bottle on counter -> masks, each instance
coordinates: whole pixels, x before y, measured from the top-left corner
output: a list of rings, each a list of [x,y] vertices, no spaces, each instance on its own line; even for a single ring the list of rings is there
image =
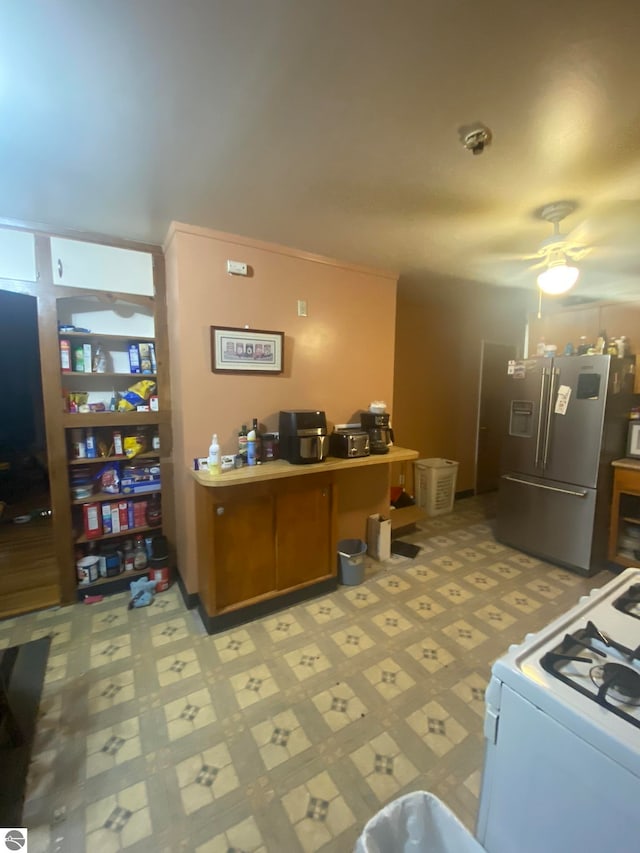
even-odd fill
[[[220,448],[217,434],[213,434],[208,456],[208,469],[210,473],[214,474],[219,472],[220,468]]]
[[[248,430],[247,439],[247,463],[249,466],[253,466],[257,464],[256,445],[256,434],[254,429]]]
[[[244,465],[248,464],[248,446],[247,448],[248,440],[248,433],[246,424],[243,424],[238,434],[238,454],[242,459],[243,466]]]
[[[262,461],[265,462],[275,460],[279,458],[279,448],[278,433],[264,433],[262,436]]]
[[[616,339],[617,353],[618,357],[622,358],[627,355],[627,344],[626,337],[624,335]]]
[[[260,464],[262,460],[262,435],[260,431],[259,426],[258,419],[254,418],[252,422],[252,429],[255,435],[255,452],[257,464]]]

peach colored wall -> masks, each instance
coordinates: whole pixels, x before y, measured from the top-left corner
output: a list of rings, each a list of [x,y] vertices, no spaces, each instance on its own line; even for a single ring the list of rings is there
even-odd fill
[[[197,591],[197,571],[194,549],[192,463],[194,456],[206,456],[212,432],[218,432],[222,453],[236,452],[238,428],[256,416],[265,429],[277,430],[280,409],[317,408],[325,410],[329,424],[351,421],[376,398],[391,403],[393,391],[396,287],[397,277],[394,273],[355,266],[234,235],[173,223],[166,239],[168,314],[173,413],[177,539],[179,568],[189,592]],[[284,371],[283,375],[223,375],[211,373],[210,325],[276,330],[285,332]],[[226,259],[247,262],[253,274],[247,278],[226,273]],[[297,299],[308,300],[308,318],[297,317]]]
[[[418,450],[421,458],[442,457],[459,461],[456,491],[473,490],[475,483],[475,454],[479,397],[481,344],[483,340],[495,343],[513,344],[522,349],[529,295],[522,290],[491,287],[472,282],[444,279],[423,280],[402,278],[398,282],[394,398],[394,428],[396,444]]]

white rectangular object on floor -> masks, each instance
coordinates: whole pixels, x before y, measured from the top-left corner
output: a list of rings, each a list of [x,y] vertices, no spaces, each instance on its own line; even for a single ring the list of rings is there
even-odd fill
[[[379,561],[390,559],[391,533],[391,519],[378,514],[373,514],[368,517],[367,530],[367,552],[370,556]]]
[[[435,516],[452,511],[455,497],[458,462],[442,458],[419,459],[415,463],[415,496],[416,504],[430,516]]]

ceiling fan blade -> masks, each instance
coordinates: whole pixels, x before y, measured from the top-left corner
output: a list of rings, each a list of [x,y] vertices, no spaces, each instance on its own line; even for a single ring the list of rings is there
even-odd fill
[[[529,266],[527,270],[533,271],[542,269],[548,266],[548,258],[543,258],[537,263]]]
[[[621,247],[635,245],[640,228],[640,200],[620,199],[597,202],[586,211],[582,220],[569,231],[567,236],[570,242],[585,244],[609,245]]]

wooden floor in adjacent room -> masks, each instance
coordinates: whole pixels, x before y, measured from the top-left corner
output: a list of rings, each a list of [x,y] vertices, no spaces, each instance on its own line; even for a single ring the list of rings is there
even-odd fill
[[[15,523],[13,519],[20,509],[13,505],[6,508],[0,523],[0,619],[60,604],[57,564],[54,553],[52,517],[36,517],[25,523]],[[49,505],[41,502],[41,506]]]

